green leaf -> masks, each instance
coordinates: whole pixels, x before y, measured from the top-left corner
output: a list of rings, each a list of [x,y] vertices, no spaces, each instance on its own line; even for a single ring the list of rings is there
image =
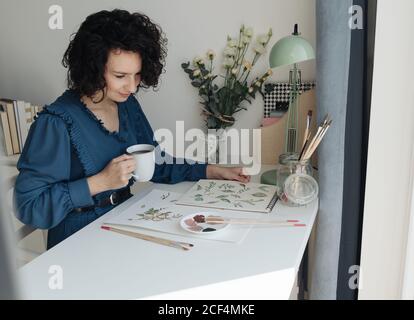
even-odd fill
[[[251,194],[253,195],[251,196],[258,197],[266,197],[267,195],[268,194],[258,192],[258,193]]]
[[[183,69],[187,69],[189,67],[190,63],[191,62],[186,62],[188,63],[182,63],[181,66]]]

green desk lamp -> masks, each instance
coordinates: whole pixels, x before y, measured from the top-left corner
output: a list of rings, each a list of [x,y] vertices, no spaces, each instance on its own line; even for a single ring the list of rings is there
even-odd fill
[[[290,70],[289,81],[290,87],[288,116],[286,130],[285,153],[297,153],[298,151],[298,110],[298,99],[301,82],[301,71],[297,65],[300,62],[315,59],[315,54],[311,45],[308,41],[301,37],[298,31],[298,24],[295,24],[293,34],[283,38],[273,45],[269,57],[269,63],[271,68],[275,68],[287,65],[293,65],[293,69]],[[261,178],[262,183],[275,184],[276,178],[276,174],[275,170],[272,170],[263,174]]]

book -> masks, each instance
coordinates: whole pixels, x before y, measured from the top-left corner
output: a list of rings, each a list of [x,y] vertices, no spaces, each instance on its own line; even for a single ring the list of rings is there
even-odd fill
[[[32,110],[34,109],[29,102],[26,102],[25,105],[26,124],[26,132],[25,141],[27,138],[27,136],[34,119],[34,118]]]
[[[6,110],[7,107],[5,102],[0,101],[0,121],[2,129],[4,146],[4,151],[6,156],[10,156],[13,155],[13,150],[11,138],[10,130],[7,113]]]
[[[20,135],[20,149],[22,152],[27,138],[30,126],[33,121],[32,116],[32,109],[30,103],[22,101],[17,101],[18,128]]]
[[[17,130],[16,119],[14,109],[14,105],[13,100],[7,99],[1,99],[2,102],[6,105],[6,109],[11,138],[13,151],[13,154],[17,154],[20,153],[19,142],[18,132]]]
[[[20,124],[18,108],[18,104],[20,104],[21,103],[16,100],[13,100],[14,113],[15,117],[15,121],[17,133],[19,149],[18,153],[20,153],[22,149],[22,142]]]
[[[213,180],[201,179],[175,203],[178,205],[185,205],[228,210],[271,213],[277,201],[277,187],[273,185],[269,185],[257,183],[249,183],[245,184],[237,181],[217,180]]]

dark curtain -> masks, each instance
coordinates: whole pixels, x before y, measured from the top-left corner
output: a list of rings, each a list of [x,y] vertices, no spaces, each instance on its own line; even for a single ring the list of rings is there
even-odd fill
[[[353,3],[363,9],[363,29],[354,29],[351,33],[351,40],[347,106],[345,134],[343,205],[338,271],[337,290],[337,299],[344,300],[354,300],[358,299],[357,281],[355,275],[359,274],[363,215],[368,144],[372,80],[373,59],[376,15],[376,0],[354,0]]]

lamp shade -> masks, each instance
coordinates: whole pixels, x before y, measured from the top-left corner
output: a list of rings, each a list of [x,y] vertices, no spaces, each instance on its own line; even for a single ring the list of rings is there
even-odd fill
[[[293,35],[288,36],[281,39],[272,47],[269,57],[269,63],[271,68],[279,67],[284,65],[288,65],[308,60],[314,59],[315,55],[314,51],[310,43],[299,35]]]

